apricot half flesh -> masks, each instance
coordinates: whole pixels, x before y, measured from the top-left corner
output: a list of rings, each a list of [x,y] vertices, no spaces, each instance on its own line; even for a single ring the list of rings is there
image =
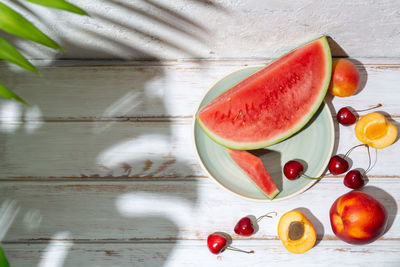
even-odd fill
[[[398,132],[397,127],[386,119],[384,115],[376,112],[371,113],[367,114],[360,118],[355,127],[355,134],[358,139],[362,142],[374,148],[380,149],[388,146],[392,144],[396,140]]]
[[[278,235],[283,244],[288,251],[293,253],[300,254],[305,252],[312,248],[315,244],[317,235],[315,229],[313,225],[309,220],[302,212],[295,210],[286,213],[281,217],[278,226]]]

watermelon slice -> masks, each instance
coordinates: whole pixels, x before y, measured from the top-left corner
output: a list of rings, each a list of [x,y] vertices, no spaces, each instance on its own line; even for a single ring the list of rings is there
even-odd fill
[[[208,136],[216,142],[226,147],[239,150],[246,150],[263,148],[284,140],[300,130],[310,120],[321,104],[326,94],[330,81],[332,60],[329,46],[326,37],[322,37],[304,45],[292,51],[238,83],[211,101],[199,110],[196,115],[199,125]]]
[[[241,150],[234,150],[225,148],[227,152],[230,157],[236,164],[245,174],[249,180],[253,182],[260,191],[272,200],[276,195],[280,192],[276,185],[270,176],[261,159],[247,151]]]

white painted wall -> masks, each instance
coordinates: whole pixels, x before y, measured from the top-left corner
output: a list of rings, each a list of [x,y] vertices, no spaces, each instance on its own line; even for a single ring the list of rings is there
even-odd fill
[[[42,7],[22,1],[3,0],[30,18],[42,29],[57,40],[66,48],[67,52],[62,54],[27,42],[15,41],[30,58],[113,58],[134,59],[146,57],[167,58],[266,58],[277,57],[289,49],[323,34],[331,36],[350,57],[400,57],[400,0],[355,0],[351,1],[313,0],[284,1],[274,0],[176,0],[70,0],[90,13],[91,17],[80,16],[57,10]],[[334,48],[333,55],[342,56],[344,52]]]

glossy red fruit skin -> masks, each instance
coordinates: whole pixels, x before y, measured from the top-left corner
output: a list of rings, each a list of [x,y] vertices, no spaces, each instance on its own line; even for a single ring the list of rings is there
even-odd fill
[[[345,126],[347,126],[351,125],[355,123],[357,119],[356,117],[348,108],[344,107],[340,109],[337,114],[337,121],[341,124]]]
[[[334,155],[330,160],[328,166],[329,171],[334,175],[338,175],[344,173],[349,169],[349,165],[347,161],[343,158],[337,155]]]
[[[251,236],[254,232],[255,231],[251,219],[248,217],[242,217],[235,226],[234,231],[237,234],[243,236]]]
[[[215,233],[209,235],[207,241],[207,245],[211,253],[216,254],[218,254],[222,252],[225,248],[227,244],[227,241],[226,237],[221,234]]]
[[[344,185],[352,189],[359,189],[364,186],[365,182],[362,175],[361,174],[358,170],[350,170],[345,176],[344,181]]]
[[[289,161],[284,165],[283,171],[286,178],[290,180],[294,180],[298,178],[301,175],[304,170],[304,169],[303,165],[300,162],[293,160]]]
[[[384,206],[376,199],[372,196],[362,191],[354,190],[339,197],[332,205],[329,212],[332,230],[337,237],[348,243],[358,245],[367,244],[373,242],[383,234],[386,228],[388,220],[387,212]]]

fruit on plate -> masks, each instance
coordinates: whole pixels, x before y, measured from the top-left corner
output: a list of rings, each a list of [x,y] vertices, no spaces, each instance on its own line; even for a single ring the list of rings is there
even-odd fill
[[[291,161],[286,162],[283,169],[284,174],[286,178],[290,180],[294,180],[300,177],[302,174],[304,170],[304,166],[298,161],[294,160],[289,160]]]
[[[332,60],[328,43],[326,37],[322,37],[304,45],[290,52],[243,80],[212,100],[197,112],[196,117],[199,125],[212,140],[226,147],[239,150],[246,150],[263,148],[281,141],[289,137],[301,129],[311,118],[318,109],[326,94],[330,81]]]
[[[392,144],[396,140],[398,132],[397,127],[386,119],[385,116],[380,113],[372,112],[361,117],[357,123],[355,127],[355,134],[358,140],[359,140],[363,143],[368,145],[374,148],[381,149],[386,147]]]
[[[225,149],[229,156],[235,163],[244,173],[249,180],[265,195],[272,200],[280,192],[275,183],[268,172],[261,159],[247,151],[241,150],[235,150],[227,148]]]
[[[302,163],[296,160],[291,160],[287,162],[286,162],[283,168],[283,172],[286,178],[290,180],[295,180],[300,177],[301,177],[313,180],[318,180],[322,178],[323,177],[314,178],[307,175],[303,173],[304,169],[304,167]]]
[[[269,215],[273,213],[274,213],[276,217],[277,213],[275,212],[271,212],[261,216],[254,221],[248,216],[241,218],[237,223],[234,228],[234,232],[239,235],[244,236],[251,236],[255,231],[255,225],[262,219],[266,217],[272,218],[273,217]]]
[[[372,242],[382,235],[386,228],[387,222],[387,213],[385,207],[376,199],[367,193],[359,191],[351,191],[338,198],[333,204],[330,209],[330,220],[332,229],[336,236],[347,243],[354,244],[364,244]]]
[[[303,253],[307,251],[313,247],[316,241],[316,231],[313,225],[307,217],[301,212],[296,210],[292,210],[284,214],[280,219],[278,226],[278,235],[283,244],[288,251],[294,253],[299,254]]]
[[[332,72],[331,81],[329,88],[329,92],[335,96],[344,97],[350,96],[354,94],[357,90],[359,86],[360,82],[360,75],[358,70],[354,64],[350,60],[344,59],[338,59],[333,62],[332,68]]]
[[[255,252],[253,251],[247,251],[236,248],[229,246],[228,245],[228,235],[224,233],[219,232],[215,232],[215,233],[210,234],[207,239],[207,245],[211,253],[215,254],[219,254],[225,250],[231,250],[245,253],[250,254]]]
[[[345,176],[343,181],[345,186],[346,186],[352,189],[359,189],[364,186],[365,182],[363,178],[363,176],[360,171],[355,169],[348,172]]]

